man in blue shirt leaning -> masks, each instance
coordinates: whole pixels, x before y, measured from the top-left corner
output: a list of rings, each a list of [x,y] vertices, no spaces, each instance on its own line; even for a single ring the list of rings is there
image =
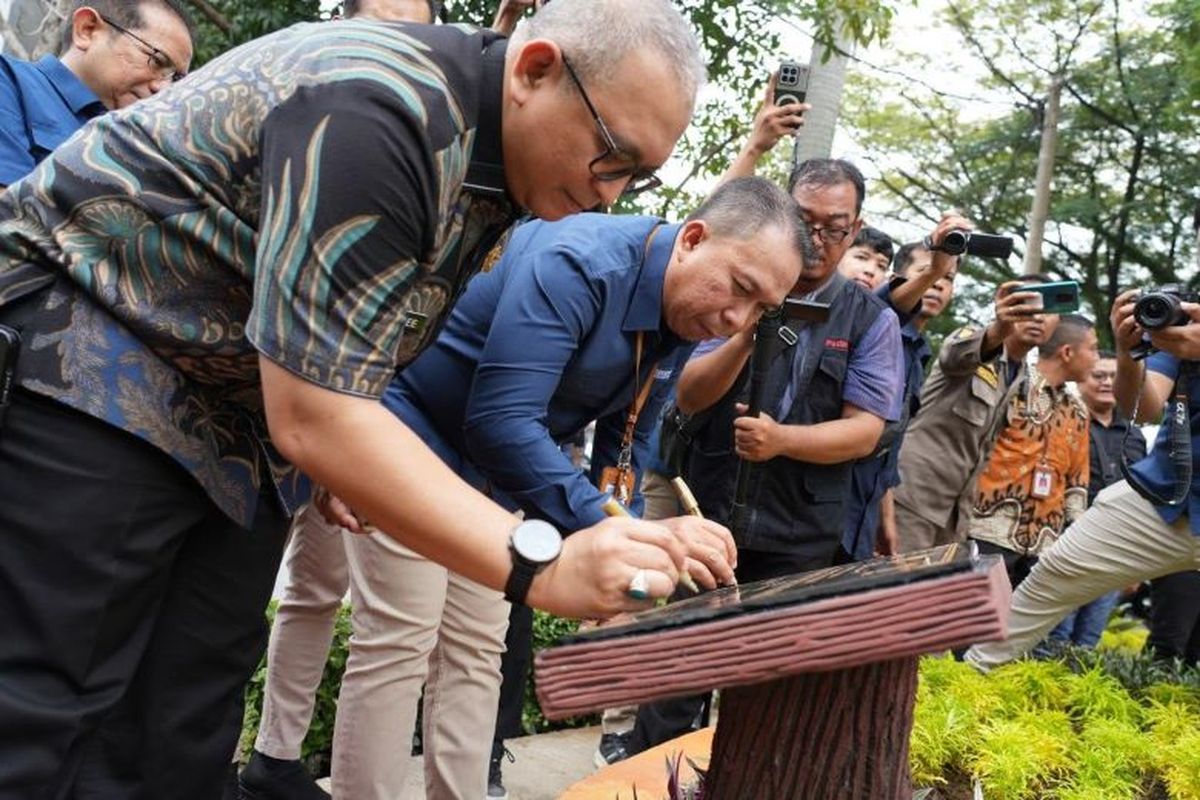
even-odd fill
[[[1193,471],[1190,487],[1182,503],[1171,503],[1176,475],[1170,459],[1170,420],[1162,426],[1151,453],[1131,467],[1132,476],[1151,500],[1123,480],[1100,492],[1092,505],[1046,553],[1012,596],[1008,640],[972,646],[965,660],[984,671],[1021,656],[1041,641],[1060,620],[1072,610],[1122,586],[1184,570],[1200,569],[1200,469],[1195,468],[1200,450],[1200,377],[1190,370],[1186,374]],[[1144,331],[1132,315],[1139,290],[1128,290],[1117,297],[1110,317],[1117,345],[1117,375],[1114,393],[1122,410],[1137,422],[1156,421],[1180,378],[1181,364],[1200,360],[1200,304],[1183,303],[1189,323],[1148,333],[1150,341],[1159,351],[1142,362],[1133,359],[1130,351],[1142,341]]]
[[[663,392],[657,392],[638,409],[632,429],[628,423],[641,393],[653,383],[655,370],[695,342],[715,335],[730,336],[752,326],[763,310],[780,304],[800,273],[806,237],[796,204],[781,189],[760,178],[727,183],[680,226],[653,219],[589,214],[557,223],[531,222],[516,230],[496,267],[471,281],[436,342],[392,383],[383,402],[461,475],[505,504],[570,533],[604,520],[606,494],[562,453],[559,443],[596,419],[593,473],[615,465],[626,447],[634,473],[640,472]],[[426,784],[431,796],[482,797],[500,686],[499,666],[510,609],[500,594],[448,571],[380,533],[347,538],[353,606],[353,635],[339,702],[333,761],[333,795],[360,798],[391,797],[403,787],[404,759],[395,758],[395,745],[410,734],[423,682]],[[733,577],[734,547],[727,530],[714,523],[684,516],[659,522],[681,533],[690,544],[689,568],[698,582],[710,588]],[[336,520],[354,531],[354,518]]]
[[[156,93],[187,73],[193,54],[191,23],[179,0],[76,0],[64,33],[62,59],[47,55],[32,63],[0,55],[0,186],[7,186],[32,170],[41,160],[90,119],[112,109],[121,108]]]

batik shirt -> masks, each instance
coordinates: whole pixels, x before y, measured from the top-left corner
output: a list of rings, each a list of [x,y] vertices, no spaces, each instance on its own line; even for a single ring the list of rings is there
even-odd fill
[[[18,383],[135,434],[179,460],[230,518],[249,524],[260,489],[273,478],[287,508],[304,500],[305,486],[266,442],[258,354],[329,390],[367,397],[380,397],[395,373],[432,339],[442,314],[467,276],[467,254],[493,223],[508,222],[498,135],[505,43],[470,29],[359,22],[298,25],[230,51],[160,95],[90,123],[0,199],[0,320],[24,329]],[[468,166],[500,192],[463,192]]]
[[[1025,555],[1037,555],[1049,546],[1085,508],[1089,480],[1088,413],[1081,399],[1065,386],[1051,387],[1036,369],[1008,402],[1006,424],[1000,431],[987,463],[977,480],[967,535]],[[1049,474],[1049,485],[1037,486],[1039,470]]]

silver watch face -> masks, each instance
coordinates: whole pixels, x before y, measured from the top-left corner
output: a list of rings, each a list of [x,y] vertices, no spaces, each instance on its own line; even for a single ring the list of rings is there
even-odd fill
[[[512,533],[512,546],[521,557],[538,564],[549,564],[558,557],[562,548],[562,537],[555,527],[549,523],[541,520],[528,520],[520,524]]]

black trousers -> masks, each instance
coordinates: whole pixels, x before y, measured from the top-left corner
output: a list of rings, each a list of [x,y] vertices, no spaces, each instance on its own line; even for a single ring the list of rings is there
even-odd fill
[[[252,531],[229,521],[178,463],[136,437],[44,397],[18,391],[0,434],[0,755],[0,798],[190,798],[217,799],[240,731],[237,702],[266,644],[265,608],[282,553],[288,520],[275,501],[262,497]]]
[[[526,605],[513,605],[510,613],[508,629],[506,635],[506,650],[502,657],[501,668],[502,680],[494,741],[499,742],[524,735],[523,722],[523,712],[526,684],[528,680],[532,662],[533,632],[533,610]]]
[[[629,736],[627,747],[630,753],[638,753],[689,732],[697,719],[707,720],[712,694],[701,694],[644,704],[639,707],[634,729]],[[739,583],[749,583],[790,574],[824,568],[845,559],[840,551],[833,558],[750,550],[739,548],[736,576]]]
[[[1038,560],[1038,556],[1026,555],[986,541],[973,539],[977,546],[980,554],[996,554],[1001,556],[1004,562],[1011,586],[1015,590],[1020,583],[1029,575]]]
[[[1191,570],[1167,575],[1151,581],[1151,601],[1150,634],[1146,645],[1158,659],[1181,659],[1193,666],[1200,662],[1200,571]]]

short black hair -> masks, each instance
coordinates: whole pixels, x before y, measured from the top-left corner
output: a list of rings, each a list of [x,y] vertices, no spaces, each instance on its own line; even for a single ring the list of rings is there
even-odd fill
[[[859,246],[866,247],[883,256],[890,262],[893,256],[894,246],[892,238],[879,229],[864,225],[855,238],[851,246]]]
[[[788,184],[788,192],[793,194],[797,186],[832,186],[847,182],[853,183],[856,194],[856,215],[860,213],[865,197],[865,180],[860,170],[852,163],[844,159],[822,158],[812,158],[801,163],[790,174]]]
[[[790,235],[795,249],[807,263],[817,258],[807,226],[799,212],[799,208],[794,199],[775,183],[764,178],[751,176],[734,179],[720,185],[687,217],[687,221],[702,220],[707,223],[714,234],[741,239],[751,237],[768,225],[779,225]]]
[[[1048,340],[1038,347],[1039,357],[1044,358],[1051,358],[1062,346],[1078,344],[1085,337],[1087,332],[1093,330],[1095,326],[1094,322],[1085,316],[1073,313],[1061,315],[1054,331]]]
[[[893,273],[897,275],[904,275],[914,260],[914,254],[918,251],[929,251],[923,241],[914,241],[902,245],[897,252],[893,261]]]
[[[342,7],[342,16],[345,18],[354,18],[360,11],[360,0],[343,0]],[[436,0],[425,0],[429,9],[431,22],[437,20],[442,10],[443,3]]]
[[[176,15],[184,24],[190,38],[195,39],[195,29],[193,21],[181,0],[75,0],[67,16],[62,36],[60,54],[65,53],[73,44],[73,22],[74,12],[82,8],[91,8],[99,15],[112,21],[125,29],[137,29],[143,26],[142,8],[152,4],[162,7]]]
[[[1113,360],[1117,357],[1115,352],[1111,350],[1107,349],[1103,349],[1098,351],[1098,359]]]

